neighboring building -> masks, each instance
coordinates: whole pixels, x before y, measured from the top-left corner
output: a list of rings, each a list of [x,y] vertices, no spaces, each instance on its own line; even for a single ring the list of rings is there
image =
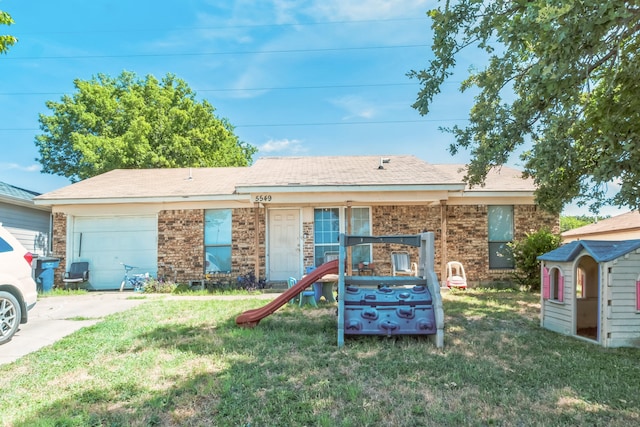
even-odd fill
[[[640,239],[620,241],[583,240],[571,242],[538,257],[542,263],[541,326],[556,332],[594,342],[606,347],[640,347]]]
[[[51,218],[51,210],[50,206],[35,205],[33,199],[41,193],[39,193],[27,190],[1,182],[0,183],[0,223],[15,236],[26,249],[34,254],[47,256],[50,242]]]
[[[506,167],[490,174],[485,187],[467,189],[461,179],[461,165],[431,165],[411,156],[324,156],[320,157],[283,157],[261,158],[251,167],[220,168],[115,170],[40,196],[36,200],[39,205],[52,207],[54,219],[54,253],[63,258],[61,269],[75,261],[90,261],[92,287],[99,289],[117,288],[124,273],[121,263],[136,265],[139,271],[174,278],[183,283],[203,279],[206,273],[234,277],[250,271],[273,282],[301,276],[307,266],[323,264],[325,253],[338,251],[338,233],[369,235],[415,234],[425,231],[436,232],[436,271],[443,275],[447,260],[461,261],[465,265],[469,283],[509,280],[513,265],[506,247],[507,243],[543,226],[558,230],[559,217],[542,211],[534,202],[532,181],[520,179],[521,172]],[[391,274],[390,247],[364,246],[355,247],[350,259],[353,266],[365,260],[376,265],[376,274]],[[411,249],[413,258],[417,259],[417,251]]]
[[[577,240],[619,240],[640,239],[640,213],[637,211],[633,211],[619,215],[574,229],[565,232],[561,234],[563,243],[566,243]]]

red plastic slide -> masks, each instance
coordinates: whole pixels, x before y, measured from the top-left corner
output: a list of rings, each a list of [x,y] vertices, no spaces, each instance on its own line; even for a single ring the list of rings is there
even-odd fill
[[[338,270],[339,260],[333,260],[321,265],[298,281],[296,285],[284,292],[275,299],[263,307],[256,309],[245,311],[236,318],[236,324],[243,327],[255,327],[259,321],[273,313],[305,289],[324,276],[328,274],[338,274]]]

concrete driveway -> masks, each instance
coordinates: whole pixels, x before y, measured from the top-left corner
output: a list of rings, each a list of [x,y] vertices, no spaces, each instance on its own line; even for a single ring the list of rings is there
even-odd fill
[[[252,298],[273,299],[278,294],[263,294],[235,296],[175,296],[163,294],[136,294],[131,291],[115,292],[89,292],[85,294],[77,295],[46,297],[40,297],[36,305],[29,313],[29,320],[27,324],[23,324],[10,342],[0,346],[0,365],[12,362],[25,355],[51,344],[64,337],[84,327],[98,323],[107,315],[127,310],[154,299],[201,299],[206,298],[227,300]],[[88,320],[73,320],[79,318],[85,318]]]
[[[130,299],[135,295],[131,292],[91,292],[83,295],[78,295],[47,297],[40,297],[36,305],[29,313],[29,320],[27,324],[23,324],[10,342],[0,346],[0,365],[12,362],[23,356],[48,345],[84,327],[98,323],[107,315],[129,309],[150,300],[150,298],[138,299]],[[72,320],[75,318],[85,318],[89,320]]]

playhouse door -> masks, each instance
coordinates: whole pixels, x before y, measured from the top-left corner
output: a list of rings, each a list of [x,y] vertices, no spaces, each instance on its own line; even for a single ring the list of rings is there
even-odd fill
[[[599,313],[599,270],[597,262],[589,256],[584,256],[579,260],[576,272],[575,287],[575,293],[576,335],[595,340],[599,339],[600,318]]]
[[[301,276],[300,267],[300,211],[297,209],[273,209],[269,211],[269,245],[268,249],[269,253],[269,280],[274,281],[284,281],[291,277],[299,278]]]

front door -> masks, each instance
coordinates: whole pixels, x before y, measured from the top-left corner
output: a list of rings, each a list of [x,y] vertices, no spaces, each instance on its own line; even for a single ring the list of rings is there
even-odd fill
[[[291,277],[299,278],[301,274],[300,269],[300,211],[297,209],[286,210],[275,209],[269,211],[269,280],[274,281],[283,281]]]

